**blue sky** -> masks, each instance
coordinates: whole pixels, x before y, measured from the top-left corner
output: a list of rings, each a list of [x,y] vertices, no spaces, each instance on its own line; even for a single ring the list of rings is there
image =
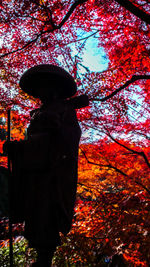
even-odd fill
[[[98,72],[106,70],[108,67],[108,65],[109,59],[108,59],[104,50],[102,47],[98,47],[98,41],[96,38],[92,37],[86,41],[85,48],[85,50],[82,57],[83,61],[83,65],[84,65],[89,68],[90,71],[96,71]]]
[[[78,33],[78,40],[83,39],[83,43],[80,43],[82,47],[82,44],[84,44],[84,47],[80,54],[76,48],[76,43],[69,44],[72,51],[71,53],[72,57],[78,56],[81,60],[81,63],[91,71],[97,72],[101,72],[107,69],[108,67],[109,59],[108,59],[103,47],[98,47],[98,38],[96,38],[96,34],[94,37],[94,35],[89,38],[88,37],[88,33],[82,30],[79,30]],[[85,72],[85,69],[78,65],[78,71],[81,72]],[[62,62],[63,56],[63,55],[58,57],[58,62]],[[86,38],[87,36],[87,40]]]

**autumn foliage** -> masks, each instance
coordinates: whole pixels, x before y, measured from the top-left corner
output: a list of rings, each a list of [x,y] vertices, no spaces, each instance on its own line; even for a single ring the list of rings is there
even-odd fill
[[[3,153],[2,146],[7,136],[7,110],[11,107],[11,136],[12,140],[24,139],[30,118],[29,112],[40,105],[40,101],[28,96],[19,89],[18,81],[23,71],[31,66],[41,63],[53,63],[67,69],[76,79],[78,86],[78,94],[86,93],[91,101],[89,107],[76,112],[82,129],[82,136],[79,154],[79,174],[77,200],[72,231],[67,237],[62,237],[63,244],[57,251],[56,263],[60,266],[64,261],[64,254],[67,261],[78,266],[89,266],[105,266],[113,262],[114,255],[119,255],[127,266],[148,266],[150,261],[149,238],[150,220],[149,216],[150,202],[150,185],[149,122],[150,107],[149,109],[150,66],[149,62],[150,14],[149,1],[127,0],[99,0],[78,0],[74,1],[46,0],[31,1],[27,0],[1,0],[0,5],[0,32],[1,36],[0,53],[0,166],[7,167],[7,158]],[[108,69],[91,72],[90,66],[85,66],[82,57],[86,48],[86,44],[90,38],[97,43],[99,48],[103,47],[108,62]]]

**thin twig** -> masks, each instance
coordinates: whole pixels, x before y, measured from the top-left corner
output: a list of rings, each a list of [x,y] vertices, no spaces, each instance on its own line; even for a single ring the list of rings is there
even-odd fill
[[[148,159],[143,151],[137,151],[128,147],[125,145],[116,140],[109,132],[106,128],[105,126],[104,128],[107,133],[106,133],[110,138],[112,140],[119,145],[126,149],[134,154],[136,154],[142,156],[144,159],[149,168],[150,168],[150,164],[148,160]]]
[[[93,165],[102,167],[106,168],[110,168],[113,169],[125,177],[129,178],[131,181],[131,177],[125,173],[121,170],[115,167],[110,164],[108,165],[104,165],[93,162],[88,159],[86,155],[85,150],[84,152],[81,148],[81,150],[84,156],[88,163]],[[137,180],[134,180],[135,183],[139,185],[149,193],[147,194],[150,194],[150,190],[136,179]]]
[[[145,79],[150,79],[150,75],[133,75],[131,79],[129,80],[123,85],[114,91],[114,92],[107,96],[103,98],[92,98],[91,96],[90,100],[95,101],[99,101],[103,102],[111,98],[121,91],[122,90],[129,86],[131,84],[138,80]]]

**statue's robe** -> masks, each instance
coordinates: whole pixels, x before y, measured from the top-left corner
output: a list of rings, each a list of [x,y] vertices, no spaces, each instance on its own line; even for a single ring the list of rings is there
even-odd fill
[[[13,222],[18,222],[25,221],[25,236],[29,241],[29,246],[34,247],[38,247],[42,246],[47,247],[52,246],[56,246],[60,244],[59,232],[66,234],[70,231],[72,222],[76,194],[77,182],[78,149],[81,132],[77,119],[75,110],[69,102],[65,101],[56,101],[47,106],[43,107],[32,112],[31,122],[28,129],[28,136],[27,140],[17,142],[12,145],[11,158],[12,156],[12,194],[11,198],[12,208],[12,216]]]

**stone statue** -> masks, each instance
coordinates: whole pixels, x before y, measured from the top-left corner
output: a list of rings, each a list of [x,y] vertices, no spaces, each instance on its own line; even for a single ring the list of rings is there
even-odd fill
[[[77,90],[76,84],[72,76],[63,69],[57,66],[49,64],[42,64],[33,67],[26,71],[22,76],[20,80],[20,87],[28,94],[41,99],[42,104],[41,107],[31,112],[31,121],[27,131],[28,136],[27,139],[19,142],[11,142],[9,147],[12,163],[12,180],[11,189],[12,199],[11,203],[12,217],[13,222],[21,222],[25,221],[25,236],[29,242],[29,247],[35,247],[38,253],[37,262],[33,265],[43,267],[50,266],[56,247],[60,245],[60,238],[59,233],[67,234],[70,231],[72,222],[74,205],[76,196],[77,180],[78,150],[81,132],[76,115],[75,109],[88,106],[88,97],[84,95],[78,97],[74,97]]]

